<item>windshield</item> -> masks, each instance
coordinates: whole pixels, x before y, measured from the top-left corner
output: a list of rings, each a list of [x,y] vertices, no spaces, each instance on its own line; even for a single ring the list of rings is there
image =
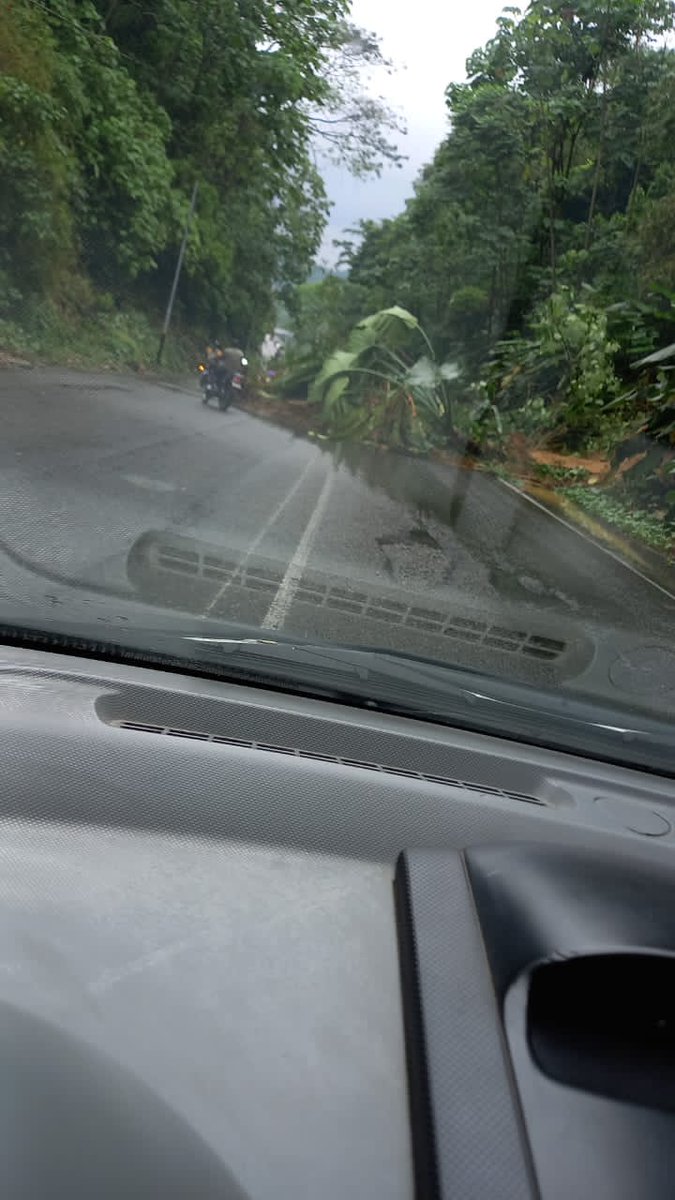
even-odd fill
[[[672,0],[536,0],[523,10],[485,0],[466,6],[350,0],[18,0],[3,6],[0,39],[0,615],[3,640],[171,665],[466,724],[522,735],[551,744],[629,761],[649,728],[668,746],[675,715],[675,163],[675,45]]]

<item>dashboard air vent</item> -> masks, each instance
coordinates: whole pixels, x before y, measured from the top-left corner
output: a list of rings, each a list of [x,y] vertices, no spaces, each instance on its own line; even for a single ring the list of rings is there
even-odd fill
[[[382,764],[307,751],[289,747],[197,731],[124,720],[117,720],[110,723],[119,729],[249,749],[299,758],[332,763],[345,767],[365,770],[435,783],[481,794],[495,796],[539,806],[546,806],[545,801],[531,795],[427,773]]]

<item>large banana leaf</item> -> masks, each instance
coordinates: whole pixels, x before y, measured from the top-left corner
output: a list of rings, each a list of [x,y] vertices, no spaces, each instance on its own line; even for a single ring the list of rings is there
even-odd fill
[[[441,381],[438,365],[425,355],[417,360],[409,369],[404,376],[404,384],[411,389],[435,391]]]
[[[350,372],[358,365],[358,353],[347,350],[338,350],[329,356],[310,388],[309,395],[310,400],[319,403],[324,403],[330,406],[338,400],[346,390],[350,382]]]
[[[372,437],[388,445],[427,448],[445,410],[445,381],[456,374],[452,364],[437,365],[431,354],[423,354],[411,366],[407,357],[414,334],[429,344],[415,316],[396,306],[368,316],[352,330],[345,349],[335,351],[326,361],[310,389],[310,399],[322,404],[326,431],[332,436],[340,439]]]
[[[379,344],[395,346],[409,339],[411,333],[420,330],[419,321],[409,312],[397,305],[368,316],[353,329],[348,341],[348,349],[359,354]]]
[[[412,387],[436,389],[442,386],[443,382],[450,382],[459,376],[460,370],[456,363],[448,362],[439,365],[427,355],[422,355],[409,369],[406,374],[406,383]]]
[[[632,365],[635,368],[640,368],[647,365],[657,364],[675,358],[675,342],[662,349],[648,355]]]

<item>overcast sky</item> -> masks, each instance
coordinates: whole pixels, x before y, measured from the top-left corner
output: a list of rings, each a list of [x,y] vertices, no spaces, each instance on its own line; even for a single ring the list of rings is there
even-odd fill
[[[352,0],[352,18],[355,24],[380,36],[383,52],[398,68],[393,75],[379,74],[372,84],[373,91],[383,95],[402,116],[409,133],[401,141],[401,149],[409,158],[401,169],[387,169],[380,178],[358,183],[343,170],[326,167],[324,173],[330,198],[334,204],[322,251],[324,261],[333,262],[332,239],[361,218],[381,219],[399,212],[412,190],[412,184],[421,166],[429,161],[447,129],[444,93],[449,82],[465,80],[465,61],[474,49],[484,44],[496,32],[496,20],[508,0]]]

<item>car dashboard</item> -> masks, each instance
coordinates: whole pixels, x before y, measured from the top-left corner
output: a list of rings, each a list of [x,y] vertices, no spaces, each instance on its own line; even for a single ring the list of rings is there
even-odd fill
[[[280,1198],[551,1197],[631,1198],[668,1195],[675,1163],[675,787],[670,779],[511,741],[323,701],[144,668],[12,647],[1,652],[0,741],[3,768],[0,894],[0,1030],[8,1103],[2,1129],[6,1197],[57,1195]]]

